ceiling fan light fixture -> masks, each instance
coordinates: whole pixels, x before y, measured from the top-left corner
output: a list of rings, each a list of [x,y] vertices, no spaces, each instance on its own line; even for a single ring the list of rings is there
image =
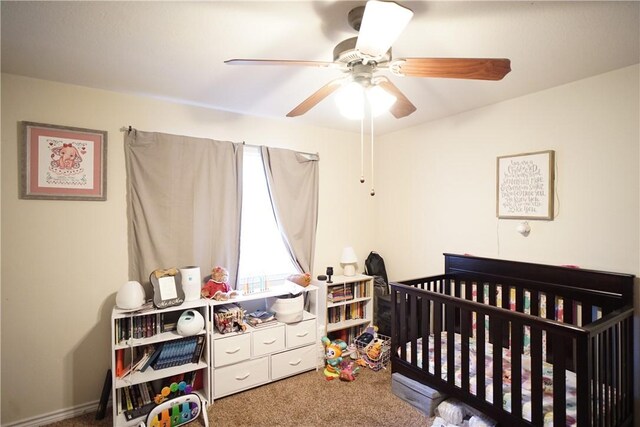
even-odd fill
[[[367,97],[371,110],[372,117],[376,117],[389,110],[394,103],[396,102],[397,98],[392,94],[388,92],[378,85],[376,85],[367,89]]]
[[[342,116],[350,120],[361,120],[364,115],[365,100],[364,93],[364,88],[357,82],[352,81],[342,86],[338,91],[335,98],[336,104]]]

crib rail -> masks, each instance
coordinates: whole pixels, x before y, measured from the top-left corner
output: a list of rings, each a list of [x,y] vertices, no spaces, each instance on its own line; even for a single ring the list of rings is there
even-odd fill
[[[615,310],[621,296],[601,291],[577,290],[570,286],[554,287],[546,283],[527,280],[507,282],[494,276],[456,273],[392,284],[392,325],[393,371],[412,377],[451,395],[458,396],[504,425],[538,426],[543,424],[543,388],[553,388],[553,425],[562,426],[567,422],[566,392],[567,372],[576,372],[576,426],[615,426],[630,422],[632,411],[632,351],[631,347],[632,309]],[[523,411],[523,360],[530,364],[530,405],[526,417]],[[551,383],[544,383],[545,362],[554,364]],[[485,381],[488,373],[494,382],[488,396]],[[475,385],[470,382],[470,365],[476,366]],[[431,351],[434,361],[446,360],[446,375],[440,362],[429,365]],[[505,387],[510,383],[510,402],[503,401]],[[485,357],[491,360],[490,372],[485,372]],[[475,361],[470,351],[470,342],[475,342]],[[460,366],[460,376],[456,378],[455,365]],[[510,367],[503,357],[510,354]],[[459,351],[455,345],[457,336],[460,342]],[[422,353],[418,352],[418,342],[422,343]],[[510,373],[510,378],[503,378],[503,373]]]

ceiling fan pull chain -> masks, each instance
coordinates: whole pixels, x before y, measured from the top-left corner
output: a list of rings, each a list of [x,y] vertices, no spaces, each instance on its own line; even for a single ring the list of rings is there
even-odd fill
[[[360,130],[361,135],[360,142],[361,172],[360,182],[363,183],[365,182],[364,173],[364,113],[361,119],[361,123]]]
[[[375,195],[374,184],[374,126],[373,113],[372,115],[370,111],[371,131],[371,165],[371,190],[370,195],[373,196]]]

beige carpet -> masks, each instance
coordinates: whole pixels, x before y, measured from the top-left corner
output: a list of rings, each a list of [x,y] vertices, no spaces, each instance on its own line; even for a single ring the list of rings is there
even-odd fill
[[[390,425],[413,426],[431,426],[431,420],[412,406],[397,398],[391,391],[391,374],[389,369],[376,372],[366,369],[359,373],[354,382],[326,381],[321,371],[313,371],[292,377],[217,400],[209,407],[208,414],[210,427],[225,426],[235,427],[242,426],[375,426]],[[88,414],[72,419],[51,424],[56,427],[79,426],[112,426],[112,419],[110,413],[101,421],[94,421],[95,414]],[[188,426],[203,426],[201,418]]]

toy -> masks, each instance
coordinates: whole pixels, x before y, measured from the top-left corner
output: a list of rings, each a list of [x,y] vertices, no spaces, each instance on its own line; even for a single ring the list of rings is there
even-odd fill
[[[350,362],[344,361],[341,363],[339,377],[340,380],[350,382],[355,380],[355,374],[359,371],[360,367],[356,365],[354,368],[355,362]]]
[[[343,360],[342,353],[347,347],[347,345],[344,341],[340,340],[331,341],[328,337],[324,336],[321,340],[325,348],[326,366],[324,372],[326,379],[329,380],[339,377],[340,373],[340,364]]]
[[[288,276],[287,279],[288,280],[300,286],[304,287],[308,286],[311,282],[311,277],[309,273],[304,273],[306,274],[296,274]]]
[[[225,301],[238,295],[238,292],[232,290],[228,283],[229,279],[229,272],[224,268],[216,265],[211,272],[211,277],[201,290],[202,297],[210,299],[214,299],[220,301]]]

